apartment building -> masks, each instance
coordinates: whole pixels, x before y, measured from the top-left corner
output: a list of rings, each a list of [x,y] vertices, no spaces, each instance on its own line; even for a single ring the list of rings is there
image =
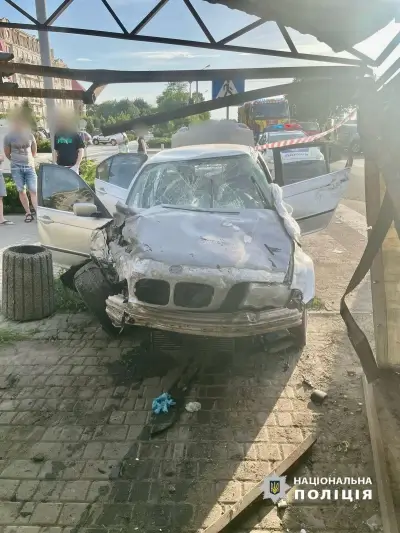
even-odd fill
[[[4,28],[0,28],[0,51],[14,53],[14,62],[37,64],[41,64],[39,42],[37,38],[19,29]],[[17,83],[19,87],[36,88],[44,88],[43,77],[23,74],[15,74],[10,77],[9,81]],[[45,100],[40,98],[31,98],[29,100],[40,125],[46,126],[46,107]],[[24,98],[17,97],[0,96],[0,114],[6,114],[11,111],[14,107],[20,105]],[[53,88],[70,90],[72,87],[72,80],[67,80],[53,78]],[[62,108],[66,110],[74,111],[74,102],[71,100],[56,100],[56,105],[58,109]],[[51,50],[52,62],[53,66],[62,67],[68,67],[61,59],[54,58],[53,50]],[[0,21],[4,22],[8,19],[0,18]]]

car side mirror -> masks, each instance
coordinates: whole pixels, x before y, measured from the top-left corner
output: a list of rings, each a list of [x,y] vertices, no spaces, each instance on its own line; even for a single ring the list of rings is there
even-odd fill
[[[73,206],[73,213],[77,216],[90,217],[96,214],[98,210],[96,205],[92,203],[75,203]]]

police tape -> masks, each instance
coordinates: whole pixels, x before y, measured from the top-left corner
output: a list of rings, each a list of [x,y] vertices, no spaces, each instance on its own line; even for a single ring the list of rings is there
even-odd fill
[[[322,138],[336,130],[341,126],[350,120],[354,114],[354,109],[340,121],[331,128],[323,132],[310,136],[298,138],[289,139],[261,145],[257,145],[255,148],[259,151],[276,148],[278,148],[300,144],[310,143]]]

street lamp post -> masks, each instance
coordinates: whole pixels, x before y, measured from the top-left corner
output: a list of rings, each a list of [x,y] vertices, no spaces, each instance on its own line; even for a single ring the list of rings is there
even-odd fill
[[[49,41],[49,33],[46,31],[39,31],[39,43],[41,59],[41,64],[44,66],[52,66],[51,61],[51,53]],[[53,146],[54,134],[54,127],[52,123],[55,112],[55,104],[54,99],[46,98],[47,118],[51,141],[51,146]],[[35,0],[36,6],[36,15],[39,22],[43,23],[47,20],[46,9],[46,5],[45,0]],[[44,77],[44,89],[53,89],[53,80],[49,77]]]
[[[198,81],[196,81],[196,95],[198,95],[199,89],[198,85]],[[200,70],[204,70],[210,67],[210,64],[207,65],[203,68]]]

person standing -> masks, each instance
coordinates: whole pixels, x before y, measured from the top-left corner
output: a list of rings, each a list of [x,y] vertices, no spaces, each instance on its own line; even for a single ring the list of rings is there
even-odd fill
[[[36,212],[37,208],[37,178],[34,163],[34,158],[37,152],[37,147],[35,138],[30,130],[27,122],[21,113],[12,118],[10,131],[4,138],[4,153],[11,163],[11,175],[19,194],[19,198],[25,211],[25,222],[29,223],[33,221],[33,216],[30,207],[27,191],[29,191],[31,202]]]
[[[79,174],[79,168],[84,155],[85,144],[74,123],[73,119],[68,117],[61,117],[58,123],[54,138],[53,154],[57,165],[69,168]]]
[[[143,136],[139,136],[138,141],[138,153],[142,153],[147,154],[147,146],[145,140]]]

